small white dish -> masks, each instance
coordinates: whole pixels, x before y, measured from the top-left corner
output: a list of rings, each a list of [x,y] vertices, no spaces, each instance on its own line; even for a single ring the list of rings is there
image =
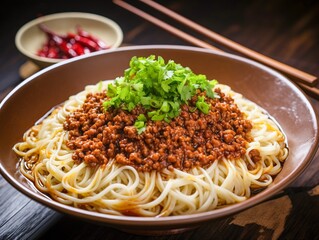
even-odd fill
[[[121,45],[123,38],[123,33],[119,25],[111,19],[98,15],[90,13],[76,12],[65,12],[61,13],[58,13],[42,16],[31,21],[22,26],[17,32],[15,38],[15,42],[17,49],[31,61],[41,68],[43,68],[64,60],[66,59],[59,59],[37,56],[38,49],[39,50],[47,40],[47,36],[39,27],[40,23],[46,26],[52,31],[58,34],[64,35],[71,32],[75,33],[76,26],[80,26],[82,29],[101,40],[109,46],[109,48],[116,48]]]

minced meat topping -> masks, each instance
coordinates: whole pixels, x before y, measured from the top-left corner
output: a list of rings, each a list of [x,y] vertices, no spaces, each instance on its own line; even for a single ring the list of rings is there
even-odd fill
[[[224,157],[228,159],[238,159],[246,153],[246,144],[250,139],[249,135],[252,125],[250,121],[245,119],[244,115],[239,109],[232,98],[227,96],[218,88],[214,91],[220,96],[216,98],[206,98],[205,92],[198,91],[187,104],[183,104],[179,115],[168,122],[147,120],[147,126],[144,132],[138,133],[134,123],[140,114],[147,115],[147,110],[138,105],[131,112],[118,108],[111,107],[107,110],[102,106],[107,97],[105,92],[88,94],[83,106],[69,115],[64,124],[64,129],[69,132],[69,138],[67,145],[74,152],[72,157],[75,162],[79,163],[84,162],[91,166],[104,166],[112,159],[119,164],[132,166],[139,171],[148,171],[155,170],[160,171],[165,168],[171,170],[175,168],[186,171],[197,166],[204,167]],[[211,106],[208,115],[200,111],[195,107],[198,96],[205,96],[205,101]],[[250,155],[256,162],[260,157],[259,152]]]

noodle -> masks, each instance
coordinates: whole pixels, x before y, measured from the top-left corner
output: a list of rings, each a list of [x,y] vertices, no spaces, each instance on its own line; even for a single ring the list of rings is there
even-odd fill
[[[108,81],[94,85],[87,86],[85,90],[71,97],[61,106],[57,108],[45,119],[25,132],[22,142],[16,143],[13,149],[21,159],[20,169],[23,175],[30,179],[40,191],[48,194],[55,200],[62,203],[87,210],[116,215],[133,215],[149,217],[192,214],[211,210],[228,205],[244,201],[252,196],[254,190],[267,187],[282,168],[282,165],[288,154],[285,136],[274,120],[262,109],[252,102],[246,99],[242,95],[231,90],[229,86],[220,84],[216,85],[225,94],[232,97],[239,108],[253,125],[251,132],[252,141],[248,142],[246,153],[241,159],[223,159],[213,162],[207,167],[194,167],[185,172],[179,169],[143,172],[136,169],[132,166],[119,164],[112,160],[104,166],[89,167],[85,162],[76,164],[72,157],[73,152],[67,146],[69,132],[63,129],[63,124],[69,114],[77,109],[83,104],[88,93],[95,93],[107,88]],[[252,160],[249,153],[256,148],[261,155],[261,160],[256,162]]]

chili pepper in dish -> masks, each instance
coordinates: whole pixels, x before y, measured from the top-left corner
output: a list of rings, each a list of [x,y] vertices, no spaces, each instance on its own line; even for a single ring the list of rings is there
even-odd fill
[[[88,53],[106,49],[110,48],[103,41],[94,36],[88,32],[83,30],[80,26],[77,26],[76,33],[67,32],[69,33],[62,35],[58,34],[49,29],[46,25],[40,24],[39,27],[47,36],[47,42],[43,44],[42,48],[38,50],[37,55],[39,56],[51,58],[66,59],[82,55]]]
[[[81,28],[80,26],[77,26],[77,34],[82,37],[87,38],[95,42],[99,47],[103,49],[108,48],[106,44],[102,41]]]

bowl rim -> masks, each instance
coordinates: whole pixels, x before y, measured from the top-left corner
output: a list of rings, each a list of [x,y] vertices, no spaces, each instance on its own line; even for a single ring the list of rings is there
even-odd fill
[[[123,32],[121,28],[118,23],[111,19],[97,14],[86,12],[61,12],[59,13],[55,13],[41,16],[30,21],[21,26],[16,33],[15,38],[15,44],[18,50],[23,54],[29,58],[38,61],[50,63],[55,63],[67,60],[65,59],[56,59],[38,56],[32,53],[23,47],[21,40],[24,33],[30,28],[44,21],[48,21],[65,18],[81,18],[90,20],[94,20],[105,23],[111,27],[115,32],[117,37],[115,43],[109,48],[111,49],[116,48],[120,46],[123,40]]]
[[[9,98],[24,85],[36,78],[36,77],[70,62],[79,61],[84,58],[91,58],[97,55],[101,55],[113,52],[118,52],[148,49],[161,49],[172,50],[193,51],[218,55],[233,59],[260,68],[282,80],[291,88],[296,91],[306,104],[314,121],[312,126],[316,126],[314,140],[310,149],[301,165],[291,173],[288,177],[284,179],[274,187],[265,191],[259,192],[257,200],[253,197],[239,203],[222,208],[204,212],[186,215],[155,217],[125,216],[121,216],[89,211],[62,204],[51,199],[39,192],[33,192],[9,174],[0,162],[0,172],[6,180],[21,192],[42,204],[57,211],[97,222],[107,223],[113,225],[118,225],[135,226],[147,223],[147,226],[167,226],[174,223],[179,225],[204,222],[232,215],[261,203],[269,199],[282,190],[295,180],[306,168],[310,163],[314,157],[318,148],[319,138],[319,127],[316,111],[308,96],[304,93],[302,89],[283,75],[267,66],[247,58],[229,53],[216,51],[197,47],[178,45],[161,44],[159,45],[144,45],[126,46],[112,49],[107,52],[103,51],[94,52],[89,55],[84,55],[74,58],[68,59],[43,69],[29,77],[18,85],[4,98],[0,104],[0,110]]]

